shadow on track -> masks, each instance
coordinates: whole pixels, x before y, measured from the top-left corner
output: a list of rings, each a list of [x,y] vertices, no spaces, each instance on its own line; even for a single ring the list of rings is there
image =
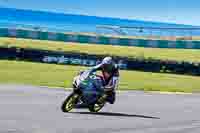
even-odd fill
[[[157,119],[161,119],[157,117],[148,116],[140,115],[135,115],[122,113],[118,113],[106,112],[99,112],[95,113],[89,112],[70,112],[68,113],[77,114],[81,114],[90,115],[94,115],[99,116],[97,115],[102,116],[109,116],[124,117],[135,117],[142,118]]]

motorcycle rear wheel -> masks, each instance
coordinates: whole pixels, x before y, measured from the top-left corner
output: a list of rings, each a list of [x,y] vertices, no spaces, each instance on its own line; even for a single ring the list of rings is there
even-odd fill
[[[89,105],[88,108],[90,112],[98,112],[104,107],[105,103],[100,103],[102,104],[96,103],[95,104]]]

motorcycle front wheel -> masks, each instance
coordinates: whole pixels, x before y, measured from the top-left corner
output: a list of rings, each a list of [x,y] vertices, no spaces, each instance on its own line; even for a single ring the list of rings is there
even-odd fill
[[[68,112],[72,110],[75,106],[79,98],[79,95],[73,92],[64,100],[63,104],[62,102],[61,110],[64,112]]]

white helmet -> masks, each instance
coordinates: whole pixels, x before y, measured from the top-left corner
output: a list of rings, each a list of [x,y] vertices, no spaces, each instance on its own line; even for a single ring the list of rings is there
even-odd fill
[[[102,60],[102,64],[112,64],[113,62],[112,57],[106,57]]]
[[[113,57],[105,57],[102,61],[102,65],[103,63],[102,67],[103,71],[105,71],[109,73],[113,73],[112,72],[115,66],[114,64],[115,64],[112,58]]]

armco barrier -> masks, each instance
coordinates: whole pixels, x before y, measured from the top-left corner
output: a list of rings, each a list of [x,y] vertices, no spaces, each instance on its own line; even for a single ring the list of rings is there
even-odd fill
[[[0,37],[7,37],[26,38],[34,39],[47,40],[62,41],[66,42],[70,42],[89,43],[106,45],[110,45],[131,46],[145,47],[164,48],[171,48],[194,49],[200,49],[200,41],[185,41],[187,40],[179,41],[157,40],[134,39],[129,38],[111,37],[106,36],[90,35],[79,34],[67,33],[58,33],[54,32],[40,31],[24,29],[14,29],[4,28],[0,28]]]
[[[106,56],[107,55],[91,55],[79,53],[69,53],[59,52],[40,50],[32,49],[12,48],[6,48],[0,47],[0,59],[22,60],[36,62],[50,63],[59,64],[81,65],[84,66],[93,66],[98,64],[102,58]],[[161,60],[148,59],[140,58],[131,58],[117,57],[113,57],[115,61],[119,66],[121,69],[136,70],[150,72],[157,72],[168,73],[183,74],[200,76],[200,63],[181,62]]]

